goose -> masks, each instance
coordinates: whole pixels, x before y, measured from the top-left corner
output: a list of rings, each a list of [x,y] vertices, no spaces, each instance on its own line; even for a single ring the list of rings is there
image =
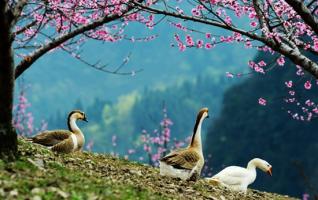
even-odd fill
[[[86,122],[87,122],[87,119],[85,113],[79,110],[74,110],[69,113],[68,118],[68,129],[70,130],[56,130],[44,131],[39,133],[33,137],[29,138],[28,140],[34,143],[37,143],[46,146],[53,151],[61,153],[69,153],[77,151],[81,151],[84,144],[85,140],[84,136],[82,132],[79,128],[76,123],[77,120],[82,120]]]
[[[160,175],[172,177],[176,178],[180,178],[182,180],[192,180],[194,181],[200,176],[202,168],[204,164],[204,159],[202,150],[201,133],[201,129],[202,123],[204,119],[209,117],[208,114],[208,108],[203,108],[198,112],[195,124],[192,137],[190,144],[186,148],[173,151],[167,155],[160,159],[159,163],[160,171]]]
[[[207,179],[211,184],[220,185],[224,186],[232,190],[246,193],[248,185],[252,184],[255,181],[256,177],[256,168],[258,168],[272,176],[272,166],[266,161],[259,158],[254,158],[248,162],[248,164],[246,168],[237,166],[231,166],[227,167],[212,177]]]

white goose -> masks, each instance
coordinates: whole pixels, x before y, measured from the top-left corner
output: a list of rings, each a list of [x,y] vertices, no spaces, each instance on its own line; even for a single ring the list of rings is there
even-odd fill
[[[272,176],[272,166],[266,161],[259,158],[255,158],[248,162],[247,168],[245,168],[237,166],[231,166],[227,167],[212,177],[205,180],[207,180],[212,184],[222,185],[229,188],[230,189],[236,191],[240,191],[246,193],[248,185],[252,184],[255,181],[256,177],[256,168],[258,168]]]
[[[71,112],[70,112],[68,116],[68,126],[69,130],[58,130],[44,131],[39,133],[33,137],[29,138],[28,140],[48,147],[53,151],[59,152],[62,153],[70,153],[76,151],[80,151],[84,145],[85,140],[84,136],[82,132],[77,125],[76,122],[79,119],[87,122],[87,119],[85,113],[79,110],[75,110]]]
[[[160,159],[160,173],[161,175],[179,178],[183,180],[196,180],[198,176],[200,176],[201,171],[204,164],[204,159],[202,151],[201,136],[201,128],[203,120],[208,117],[208,108],[202,108],[198,113],[192,137],[191,142],[187,148],[183,149],[179,149],[170,153],[164,157]]]

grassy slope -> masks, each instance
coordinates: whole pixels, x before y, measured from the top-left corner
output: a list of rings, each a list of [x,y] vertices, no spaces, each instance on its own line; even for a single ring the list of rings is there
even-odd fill
[[[244,196],[240,194],[231,192],[223,188],[213,187],[209,185],[203,180],[194,183],[160,176],[158,169],[137,163],[124,160],[101,154],[96,154],[84,152],[65,155],[57,155],[42,147],[19,139],[19,148],[20,158],[16,161],[12,163],[5,163],[0,160],[0,199],[32,199],[36,200],[43,199],[88,199],[92,200],[97,199],[200,199],[244,199],[248,200],[261,199],[265,200],[267,199],[286,200],[291,198],[274,194],[266,193],[253,190],[249,190],[248,195]]]

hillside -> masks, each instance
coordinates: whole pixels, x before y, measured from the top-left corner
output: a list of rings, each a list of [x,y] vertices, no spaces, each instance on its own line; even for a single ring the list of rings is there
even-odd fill
[[[67,155],[56,155],[48,150],[20,139],[19,142],[19,152],[20,156],[18,160],[12,163],[5,163],[0,160],[0,198],[11,199],[31,199],[35,200],[44,199],[148,199],[242,199],[240,200],[269,199],[283,200],[294,199],[286,196],[262,192],[254,190],[249,190],[246,196],[238,193],[234,193],[222,188],[212,187],[206,184],[204,180],[196,182],[186,182],[170,178],[160,176],[158,169],[145,165],[116,158],[106,155],[86,152]]]

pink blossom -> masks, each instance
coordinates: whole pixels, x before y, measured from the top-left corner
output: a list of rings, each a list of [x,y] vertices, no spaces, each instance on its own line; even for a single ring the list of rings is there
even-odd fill
[[[316,52],[318,52],[318,38],[316,38],[314,39],[314,43],[313,47]]]
[[[259,104],[263,106],[266,106],[267,101],[263,98],[259,98],[258,101]]]
[[[291,80],[287,82],[285,82],[285,85],[289,88],[291,88],[293,85],[293,81]]]
[[[132,154],[136,152],[135,149],[129,149],[128,152],[128,154]]]
[[[251,27],[255,27],[254,28],[258,25],[257,22],[253,21],[250,23]]]
[[[309,196],[310,198],[309,194],[305,193],[304,195],[303,193],[303,197],[302,200],[309,200]]]
[[[212,48],[212,44],[210,43],[206,43],[205,45],[205,49],[211,49]]]
[[[313,106],[314,105],[314,101],[313,103],[312,101],[308,99],[308,100],[305,101],[305,104],[308,106]]]
[[[186,44],[189,46],[194,46],[194,42],[191,36],[190,35],[186,35]]]
[[[295,91],[291,90],[290,92],[289,90],[289,94],[292,96],[296,95],[295,94]]]
[[[184,44],[180,42],[181,43],[178,43],[179,50],[182,52],[186,50],[186,45],[184,45]]]
[[[265,73],[264,69],[256,65],[254,68],[254,69],[256,72],[264,74]]]
[[[248,16],[250,19],[255,19],[256,15],[256,12],[252,11],[254,12],[250,12]]]
[[[196,45],[197,43],[196,47],[197,45],[197,48],[202,48],[204,43],[203,44],[203,40],[197,40]]]
[[[251,48],[252,46],[251,42],[250,41],[246,41],[245,44],[246,49],[247,48]]]
[[[260,67],[263,67],[267,65],[265,61],[261,60],[263,61],[259,61],[258,64]]]
[[[198,17],[202,14],[200,12],[197,8],[193,8],[191,11],[192,15],[196,17]]]
[[[226,77],[231,78],[235,77],[234,76],[232,73],[228,72],[226,72]]]
[[[285,60],[283,56],[282,56],[278,58],[277,61],[277,62],[279,66],[283,66],[285,64]]]
[[[312,85],[310,81],[306,81],[304,85],[305,89],[309,90],[310,88],[311,90]]]

